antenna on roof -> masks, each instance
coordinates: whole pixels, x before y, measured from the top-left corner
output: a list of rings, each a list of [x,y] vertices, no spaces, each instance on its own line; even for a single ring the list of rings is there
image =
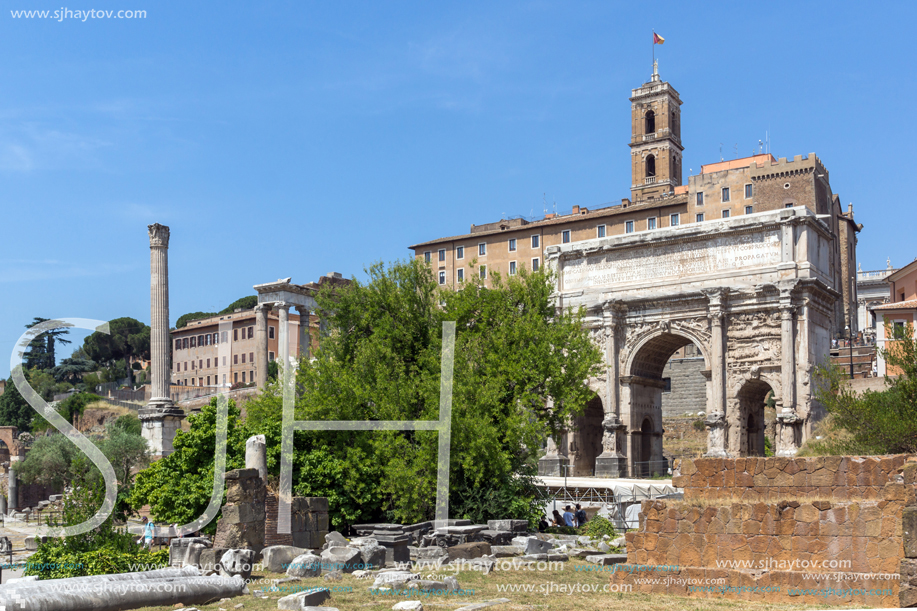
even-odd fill
[[[553,202],[553,212],[555,215],[557,211],[556,202],[556,198],[555,200],[552,196]]]
[[[759,149],[759,153],[760,155],[763,151],[763,144],[762,140],[759,139],[758,141]]]
[[[719,149],[720,153],[721,161],[723,161],[722,151],[723,143],[718,143],[720,144],[720,148]]]
[[[738,157],[738,145],[739,144],[735,143],[734,148],[735,159],[739,158]]]
[[[546,214],[547,214],[546,198],[546,193],[543,193],[543,213]]]

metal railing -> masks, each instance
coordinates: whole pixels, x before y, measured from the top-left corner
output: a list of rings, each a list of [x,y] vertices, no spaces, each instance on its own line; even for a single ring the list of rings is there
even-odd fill
[[[654,176],[650,176],[645,178],[645,184],[654,184],[656,181],[656,177]]]

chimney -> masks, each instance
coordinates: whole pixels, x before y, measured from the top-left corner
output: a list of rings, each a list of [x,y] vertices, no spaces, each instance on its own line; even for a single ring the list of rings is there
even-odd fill
[[[579,207],[580,206],[576,205],[572,207],[572,214],[574,215],[579,214]]]

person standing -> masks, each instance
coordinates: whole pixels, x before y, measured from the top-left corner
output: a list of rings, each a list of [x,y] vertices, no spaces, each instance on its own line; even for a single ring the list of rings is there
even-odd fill
[[[144,541],[143,547],[147,549],[151,549],[153,541],[155,529],[155,525],[152,520],[150,520],[145,516],[143,519],[145,525],[143,533]]]
[[[553,512],[553,517],[552,526],[559,527],[564,525],[564,520],[558,510],[554,509]]]
[[[587,519],[586,512],[582,509],[580,504],[576,504],[575,516],[577,523],[577,527],[581,527],[586,523]]]
[[[576,525],[575,521],[576,519],[574,514],[573,514],[571,506],[567,505],[563,514],[564,524],[569,527],[575,527]]]

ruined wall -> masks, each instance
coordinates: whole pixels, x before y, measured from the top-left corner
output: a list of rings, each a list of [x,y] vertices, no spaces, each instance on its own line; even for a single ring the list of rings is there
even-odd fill
[[[820,604],[843,603],[878,607],[917,606],[917,457],[903,455],[879,457],[760,458],[735,459],[687,459],[677,462],[673,485],[684,488],[684,502],[644,501],[639,529],[627,534],[628,564],[664,566],[671,570],[654,582],[636,582],[632,574],[614,573],[612,583],[631,583],[635,591],[704,597]]]
[[[662,376],[671,380],[671,391],[664,391],[662,395],[662,411],[663,417],[681,417],[687,412],[694,414],[706,410],[706,379],[702,373],[706,368],[703,357],[679,359],[673,358],[669,360],[664,369]]]

